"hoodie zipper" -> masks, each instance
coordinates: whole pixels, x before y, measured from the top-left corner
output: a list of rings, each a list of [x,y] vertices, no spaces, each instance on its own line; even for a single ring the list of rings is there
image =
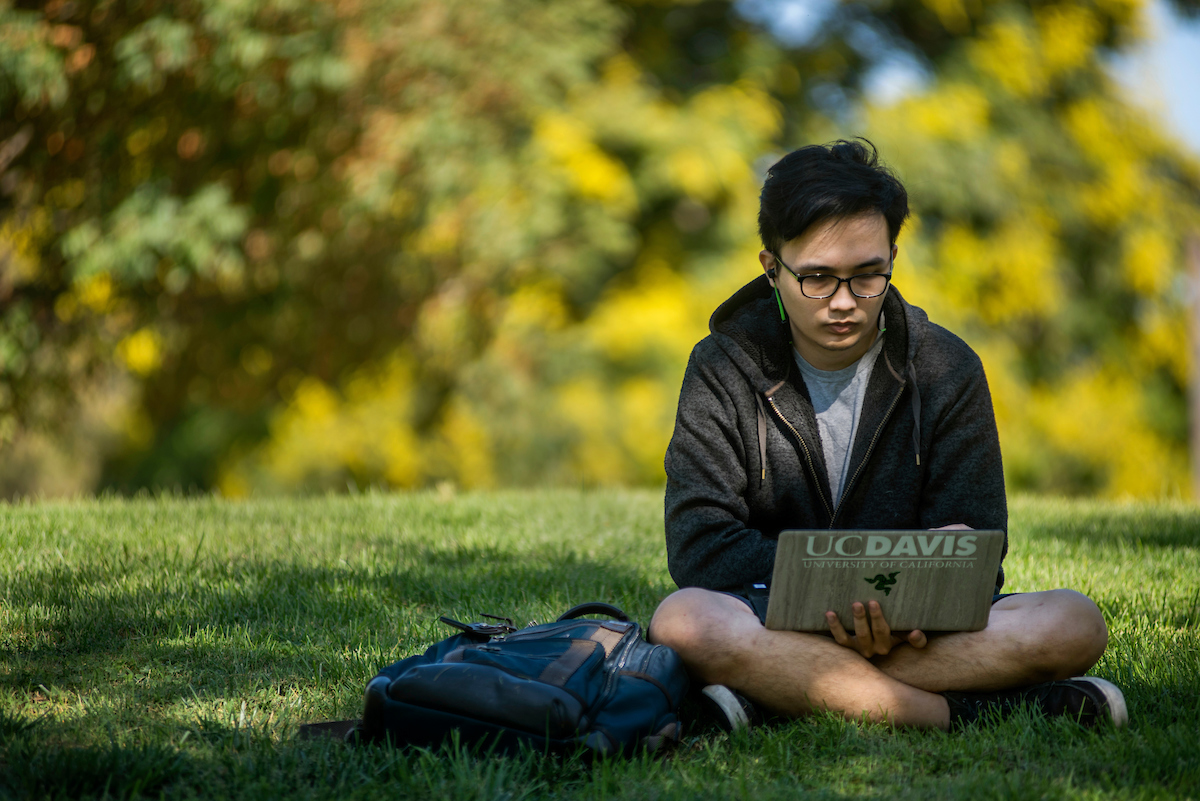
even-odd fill
[[[827,513],[830,517],[830,523],[828,528],[832,529],[843,505],[842,501],[849,495],[864,467],[868,462],[881,432],[889,420],[904,390],[903,384],[893,399],[875,432],[868,447],[853,476],[843,489],[842,494],[836,509],[831,509],[829,504],[820,488],[815,469],[810,452],[804,439],[782,413],[772,397],[768,396],[767,400],[779,418],[793,434],[802,447],[807,465],[817,485],[818,492]]]
[[[868,462],[881,432],[883,428],[887,423],[899,400],[903,393],[904,385],[902,385],[893,400],[871,440],[867,449],[855,472],[842,491],[841,497],[831,519],[830,529],[832,529],[843,505],[844,499],[848,497],[864,467]]]
[[[820,486],[810,452],[804,439],[783,414],[772,397],[768,395],[767,399],[772,408],[780,419],[791,431],[802,447],[807,465],[816,485],[818,494],[821,499],[827,513],[831,519],[831,529],[834,513]]]

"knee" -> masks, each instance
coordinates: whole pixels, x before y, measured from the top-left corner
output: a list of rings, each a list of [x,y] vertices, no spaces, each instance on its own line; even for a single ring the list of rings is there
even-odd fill
[[[1103,615],[1096,604],[1088,596],[1073,590],[1061,589],[1048,592],[1047,612],[1042,629],[1043,642],[1049,652],[1055,654],[1049,666],[1056,679],[1067,678],[1084,673],[1096,663],[1107,647],[1108,634]]]
[[[684,655],[705,647],[707,634],[711,630],[712,622],[706,612],[706,591],[696,588],[686,588],[669,595],[656,609],[649,626],[648,637],[652,643],[669,646]]]
[[[729,597],[697,588],[685,588],[674,593],[662,602],[652,617],[648,634],[652,643],[670,646],[678,653],[693,676],[707,683],[725,683],[736,671],[745,641],[752,633],[747,630],[750,626],[761,627],[756,616],[748,609],[744,612],[725,602]]]

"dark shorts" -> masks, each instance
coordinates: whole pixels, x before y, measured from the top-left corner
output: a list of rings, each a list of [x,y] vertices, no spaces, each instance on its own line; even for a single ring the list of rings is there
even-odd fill
[[[765,624],[769,596],[769,592],[765,587],[755,586],[748,586],[743,593],[725,592],[721,593],[738,599],[747,604],[758,617],[761,623]],[[1021,593],[1000,593],[994,594],[992,602],[994,604],[1001,599]]]

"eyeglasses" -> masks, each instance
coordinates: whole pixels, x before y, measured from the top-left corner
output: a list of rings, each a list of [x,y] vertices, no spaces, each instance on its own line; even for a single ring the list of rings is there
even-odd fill
[[[800,284],[801,291],[804,296],[811,299],[826,299],[836,294],[843,282],[847,283],[852,294],[857,298],[866,299],[877,297],[885,292],[891,277],[890,266],[888,273],[875,273],[859,274],[846,278],[824,274],[813,274],[799,275],[784,263],[778,255],[771,253],[777,263],[794,275]]]

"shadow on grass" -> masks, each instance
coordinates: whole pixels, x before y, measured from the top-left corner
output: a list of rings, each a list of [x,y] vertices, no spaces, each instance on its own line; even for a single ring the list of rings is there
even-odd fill
[[[18,797],[161,797],[338,798],[385,792],[391,797],[482,798],[569,798],[578,797],[687,799],[742,796],[749,789],[760,798],[1065,798],[1186,791],[1198,774],[1196,760],[1186,758],[1186,733],[1171,728],[1153,739],[1112,731],[1087,732],[1061,720],[1014,721],[994,728],[951,735],[934,732],[895,732],[878,727],[817,719],[758,729],[742,737],[711,736],[664,759],[602,760],[589,766],[576,759],[524,754],[514,757],[491,757],[468,748],[396,749],[385,746],[353,748],[332,741],[276,741],[240,731],[182,748],[158,745],[125,747],[47,748],[31,735],[5,742],[0,752],[9,769],[0,778],[0,789]]]
[[[1164,505],[1135,505],[1091,504],[1080,502],[1076,510],[1065,512],[1056,510],[1048,514],[1051,508],[1035,505],[1014,505],[1011,523],[1013,529],[1035,539],[1052,538],[1071,543],[1108,544],[1150,548],[1200,548],[1200,507]]]
[[[7,764],[0,778],[0,789],[15,798],[86,798],[90,797],[123,798],[159,795],[168,784],[180,780],[188,771],[188,759],[173,747],[161,745],[53,748],[41,747],[32,740],[24,739],[6,745],[3,751]]]
[[[105,797],[344,798],[348,792],[374,788],[402,797],[475,798],[517,798],[535,796],[552,786],[561,788],[586,781],[587,771],[577,757],[545,757],[531,752],[501,759],[475,749],[448,744],[434,751],[421,749],[401,750],[385,746],[349,747],[333,741],[301,741],[280,743],[243,734],[183,749],[166,746],[44,748],[33,737],[6,743],[0,751],[8,769],[0,775],[0,794],[21,798],[61,797],[74,798]]]
[[[28,610],[26,628],[38,636],[10,637],[0,651],[6,669],[0,675],[0,687],[76,689],[103,683],[132,689],[142,702],[164,701],[196,692],[350,679],[358,674],[364,686],[374,670],[454,633],[436,620],[440,614],[475,621],[483,613],[511,616],[522,626],[521,614],[542,614],[549,603],[554,614],[585,600],[606,600],[647,615],[667,587],[651,587],[636,569],[567,553],[537,559],[491,546],[447,548],[407,547],[396,565],[351,566],[344,564],[309,566],[248,560],[202,565],[194,575],[146,570],[127,578],[94,566],[27,573],[2,591],[11,610]]]

